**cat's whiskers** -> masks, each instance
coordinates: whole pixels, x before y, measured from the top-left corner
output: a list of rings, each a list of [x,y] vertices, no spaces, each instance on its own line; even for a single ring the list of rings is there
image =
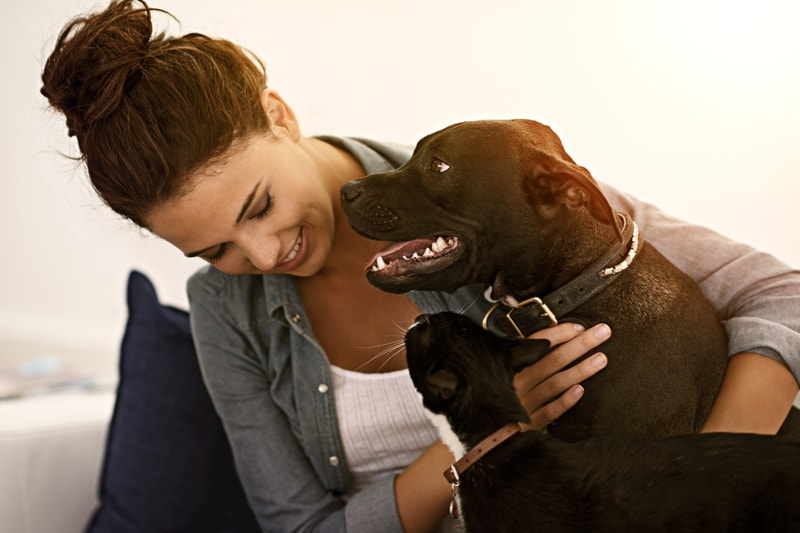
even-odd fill
[[[381,371],[385,366],[391,362],[393,358],[403,351],[405,347],[404,341],[405,329],[397,323],[395,325],[400,335],[399,340],[393,340],[386,343],[370,346],[361,347],[367,349],[374,349],[383,347],[383,349],[357,367],[356,370],[359,371],[369,365],[382,358],[385,358],[378,367],[377,371]]]

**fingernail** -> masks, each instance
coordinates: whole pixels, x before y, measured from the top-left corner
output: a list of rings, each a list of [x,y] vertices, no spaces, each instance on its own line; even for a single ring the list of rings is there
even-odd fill
[[[580,332],[585,330],[585,328],[582,324],[576,323],[572,323],[573,327],[575,330]]]
[[[605,355],[600,352],[592,357],[592,361],[591,362],[592,366],[596,368],[601,368],[607,365],[607,359]]]
[[[595,327],[594,336],[599,339],[603,339],[609,337],[611,332],[609,326],[605,324],[600,324]]]
[[[571,389],[569,394],[574,398],[578,398],[583,395],[584,391],[583,387],[579,385],[578,385],[572,389]]]

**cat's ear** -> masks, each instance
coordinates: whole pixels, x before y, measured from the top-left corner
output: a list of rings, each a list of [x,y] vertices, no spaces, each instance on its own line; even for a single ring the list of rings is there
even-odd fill
[[[517,372],[541,359],[549,351],[550,347],[549,341],[542,339],[525,339],[516,343],[511,350],[511,360],[513,369]]]
[[[458,387],[459,381],[455,373],[448,369],[440,369],[429,374],[427,380],[432,392],[436,397],[437,400],[447,400],[453,397]]]

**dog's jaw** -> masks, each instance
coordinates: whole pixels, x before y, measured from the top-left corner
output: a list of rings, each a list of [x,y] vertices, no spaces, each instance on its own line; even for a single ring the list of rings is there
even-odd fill
[[[460,244],[457,236],[445,236],[439,235],[432,239],[420,239],[404,242],[396,242],[374,256],[368,264],[367,269],[372,272],[384,271],[394,263],[399,263],[401,269],[403,264],[424,264],[429,261],[437,259],[454,251]]]
[[[452,269],[463,257],[466,249],[457,235],[438,235],[433,238],[421,238],[405,242],[396,242],[374,256],[367,265],[366,269],[368,282],[386,292],[405,292],[412,289],[424,289],[426,284],[433,283],[440,289],[441,281],[437,282],[438,273],[445,272],[452,278]]]

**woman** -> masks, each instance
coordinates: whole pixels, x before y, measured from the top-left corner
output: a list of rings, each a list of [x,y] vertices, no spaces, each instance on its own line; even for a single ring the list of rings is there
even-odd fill
[[[264,530],[432,531],[443,521],[451,495],[441,473],[453,460],[422,412],[407,375],[401,334],[419,313],[450,309],[480,317],[485,306],[476,286],[449,293],[386,294],[368,285],[363,274],[364,264],[384,245],[358,237],[346,223],[338,199],[343,182],[399,165],[410,153],[397,147],[342,138],[305,138],[289,105],[267,85],[262,63],[230,42],[193,34],[178,37],[152,36],[151,12],[143,1],[122,0],[102,12],[69,23],[44,67],[42,92],[67,119],[69,134],[76,137],[95,190],[113,210],[175,245],[184,255],[206,259],[212,266],[200,270],[188,284],[193,329],[204,378],[228,434],[248,498]],[[776,432],[799,388],[788,364],[800,375],[800,320],[788,312],[800,293],[800,276],[781,262],[701,228],[691,227],[604,185],[614,206],[633,215],[650,242],[697,280],[729,326],[732,356],[723,387],[704,430]],[[576,403],[583,393],[580,383],[606,366],[600,353],[564,371],[581,354],[597,346],[612,333],[603,324],[585,331],[568,324],[538,334],[557,346],[545,359],[521,373],[516,381],[519,396],[531,414],[533,427],[542,428]]]

